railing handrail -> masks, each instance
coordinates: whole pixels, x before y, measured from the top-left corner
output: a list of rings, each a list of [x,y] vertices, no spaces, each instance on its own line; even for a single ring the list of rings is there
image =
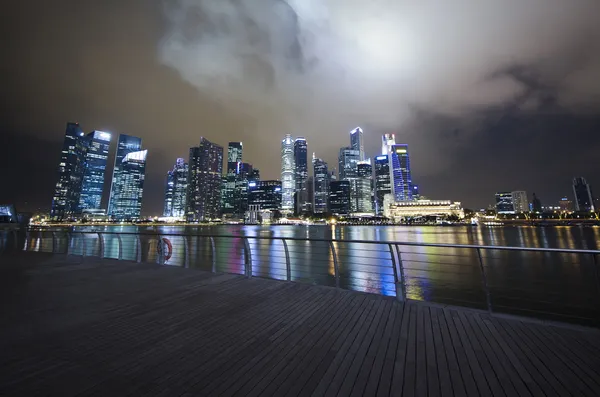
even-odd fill
[[[313,241],[322,242],[371,244],[384,245],[391,244],[403,246],[430,247],[475,249],[493,250],[516,251],[545,252],[581,254],[600,254],[600,250],[567,249],[559,248],[516,247],[506,246],[497,246],[466,244],[434,243],[409,242],[382,240],[359,240],[318,238],[308,237],[304,238],[300,237],[266,236],[234,235],[199,234],[187,233],[161,233],[125,232],[103,231],[94,230],[92,231],[71,231],[72,234],[92,234],[99,233],[111,235],[123,235],[166,236],[182,236],[214,238],[226,238],[230,239],[239,238],[245,238],[259,240],[276,240],[299,241]],[[52,230],[36,229],[31,229],[31,231],[48,232]]]

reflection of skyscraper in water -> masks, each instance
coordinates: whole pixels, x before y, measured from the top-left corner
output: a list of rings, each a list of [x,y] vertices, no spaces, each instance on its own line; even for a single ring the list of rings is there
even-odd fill
[[[135,219],[140,217],[146,164],[147,150],[141,150],[142,138],[121,134],[119,136],[109,202],[108,215],[116,219]]]
[[[287,211],[292,211],[294,208],[294,194],[296,189],[295,176],[296,171],[294,157],[294,141],[289,133],[288,133],[282,141],[281,148],[281,160],[282,158],[281,169],[282,195],[282,210]]]
[[[396,201],[403,201],[412,200],[412,185],[408,146],[407,144],[395,144],[390,147],[391,151],[389,156],[392,192]]]

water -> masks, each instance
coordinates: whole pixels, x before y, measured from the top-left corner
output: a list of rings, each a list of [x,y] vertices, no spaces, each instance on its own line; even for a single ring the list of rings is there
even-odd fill
[[[157,262],[157,233],[167,238],[172,247],[172,254],[166,264],[229,272],[243,274],[246,260],[243,237],[308,238],[321,239],[453,244],[599,250],[600,228],[572,226],[548,227],[497,227],[315,226],[278,226],[220,225],[191,227],[175,226],[139,227],[134,226],[78,227],[77,231],[121,232],[122,258],[133,260],[140,254],[142,261]],[[593,255],[490,250],[481,250],[484,272],[494,311],[528,315],[596,325],[600,324],[600,285]],[[487,309],[487,301],[479,258],[476,250],[459,248],[398,246],[399,252],[394,249],[393,260],[388,244],[348,243],[334,242],[342,288],[387,295],[396,295],[394,265],[400,256],[407,298]],[[289,262],[289,278],[294,281],[336,286],[334,252],[327,242],[311,242],[286,240]],[[281,240],[263,240],[249,239],[253,276],[286,280],[288,276],[286,250]],[[107,257],[119,258],[119,241],[116,235],[104,235],[104,252]],[[90,233],[86,235],[86,255],[98,255],[100,245],[96,234]],[[47,250],[49,243],[46,239],[29,239],[33,249]],[[83,241],[76,240],[71,251],[80,254],[83,250]],[[146,233],[137,244],[135,232]],[[66,239],[58,239],[60,248],[66,248]],[[227,236],[210,240],[207,235]],[[186,246],[190,253],[186,259]]]

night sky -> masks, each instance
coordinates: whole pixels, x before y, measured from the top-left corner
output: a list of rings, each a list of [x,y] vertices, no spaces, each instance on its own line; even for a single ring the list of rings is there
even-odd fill
[[[15,203],[21,211],[49,210],[66,121],[78,121],[86,132],[97,129],[114,133],[113,150],[118,132],[142,137],[144,148],[149,150],[143,214],[162,213],[165,174],[179,156],[187,158],[189,147],[197,145],[201,136],[226,147],[228,141],[244,141],[244,159],[260,169],[263,180],[280,178],[280,143],[285,133],[307,137],[309,154],[314,152],[336,168],[338,148],[349,145],[349,130],[360,125],[364,131],[367,156],[379,154],[381,133],[395,133],[398,143],[409,143],[413,179],[428,198],[461,200],[466,207],[477,208],[492,203],[495,191],[524,190],[537,193],[544,205],[554,204],[564,195],[572,195],[571,178],[583,175],[600,195],[600,3],[596,0],[411,1],[389,0],[175,0],[33,1],[12,2],[0,27],[0,93],[1,178],[0,203]]]

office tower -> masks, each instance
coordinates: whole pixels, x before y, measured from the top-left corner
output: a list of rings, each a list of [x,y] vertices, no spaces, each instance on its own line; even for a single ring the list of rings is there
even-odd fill
[[[113,218],[119,220],[130,220],[140,218],[144,184],[147,153],[147,150],[141,150],[127,153],[120,163],[118,175],[113,180],[113,185],[114,189],[110,201],[112,205],[112,211],[108,214]]]
[[[359,161],[365,161],[364,142],[363,130],[359,126],[350,132],[350,136],[351,144],[350,148],[359,152]]]
[[[273,180],[268,180],[264,181],[250,181],[248,184],[248,205],[261,210],[271,210],[273,211],[281,209],[282,197],[282,186],[281,181]]]
[[[594,200],[592,194],[591,187],[583,177],[578,177],[573,179],[573,187],[575,207],[575,211],[587,212],[595,210],[594,204]]]
[[[389,156],[392,193],[396,201],[405,201],[412,200],[412,184],[408,149],[408,145],[404,144],[395,144],[390,147],[391,153]]]
[[[66,125],[65,135],[57,174],[57,180],[53,197],[51,213],[51,220],[60,221],[71,217],[76,213],[80,198],[84,170],[85,156],[87,148],[87,142],[81,129],[78,123],[70,123]]]
[[[357,178],[352,181],[354,188],[351,188],[351,198],[355,203],[351,207],[356,208],[355,212],[362,213],[369,213],[373,212],[372,191],[372,167],[370,161],[360,161],[357,165]]]
[[[122,197],[121,191],[126,190],[123,184],[125,179],[121,177],[124,165],[123,163],[125,158],[128,154],[141,151],[142,145],[142,140],[138,137],[120,134],[118,140],[115,158],[108,209],[108,215],[113,217],[117,213],[121,213],[121,211],[115,208],[117,197]]]
[[[189,167],[183,158],[178,158],[172,170],[167,173],[167,182],[165,194],[165,205],[163,215],[167,217],[184,217],[186,209],[187,193]]]
[[[389,155],[391,152],[391,146],[395,145],[396,144],[395,139],[395,135],[393,134],[384,134],[382,137],[382,149],[381,154],[384,155]]]
[[[326,162],[318,157],[317,159],[313,152],[313,161],[312,159],[314,178],[314,195],[313,210],[315,214],[320,214],[328,212],[329,184],[329,179],[328,166]]]
[[[104,187],[105,173],[111,138],[111,134],[103,131],[94,131],[85,136],[87,149],[85,157],[85,162],[82,186],[79,204],[78,213],[87,210],[99,210],[101,207],[101,203]]]
[[[375,191],[375,211],[377,215],[382,215],[383,213],[384,198],[386,194],[391,194],[391,178],[388,155],[381,155],[374,158],[374,173],[375,181],[374,179]]]
[[[294,142],[295,175],[296,192],[295,208],[295,212],[299,214],[308,212],[310,206],[308,200],[308,192],[306,188],[306,182],[308,178],[308,168],[307,145],[306,139],[302,137],[297,137]]]
[[[521,213],[528,212],[529,210],[529,203],[527,195],[528,194],[524,191],[514,191],[513,190],[512,195],[513,206],[516,213]]]
[[[313,176],[309,176],[306,182],[306,186],[308,199],[309,203],[309,208],[308,212],[310,213],[314,213],[314,206],[313,208],[314,200],[314,178]]]
[[[329,200],[330,212],[336,215],[346,215],[350,214],[351,210],[350,203],[350,182],[346,180],[344,181],[330,181],[330,189]]]
[[[242,162],[243,158],[243,142],[229,142],[228,147],[228,155],[227,170],[227,174],[234,174],[237,167],[237,163]]]
[[[515,210],[513,202],[512,192],[499,192],[495,194],[496,208],[496,212],[499,214],[514,214]]]
[[[339,180],[349,180],[353,179],[357,177],[357,164],[360,160],[360,152],[349,147],[340,148],[338,160],[339,174]]]
[[[531,206],[531,209],[533,212],[540,213],[543,211],[542,208],[542,204],[540,200],[536,195],[534,192],[533,195]]]
[[[253,175],[253,167],[250,163],[238,162],[235,175],[236,176],[235,183],[234,197],[233,201],[234,213],[237,217],[243,217],[248,208],[248,186],[249,180]]]
[[[570,212],[573,211],[573,202],[567,197],[563,197],[559,202],[559,206],[561,210],[562,211],[566,212]]]
[[[282,194],[282,210],[287,211],[293,211],[294,207],[294,195],[296,187],[295,180],[295,171],[296,173],[294,157],[294,141],[289,133],[288,133],[282,141],[281,150],[281,157],[282,161],[281,170]]]
[[[222,184],[223,152],[223,147],[213,143],[202,137],[199,146],[190,148],[188,188],[188,193],[186,207],[186,216],[189,221],[206,221],[218,218],[220,215],[220,201]]]

